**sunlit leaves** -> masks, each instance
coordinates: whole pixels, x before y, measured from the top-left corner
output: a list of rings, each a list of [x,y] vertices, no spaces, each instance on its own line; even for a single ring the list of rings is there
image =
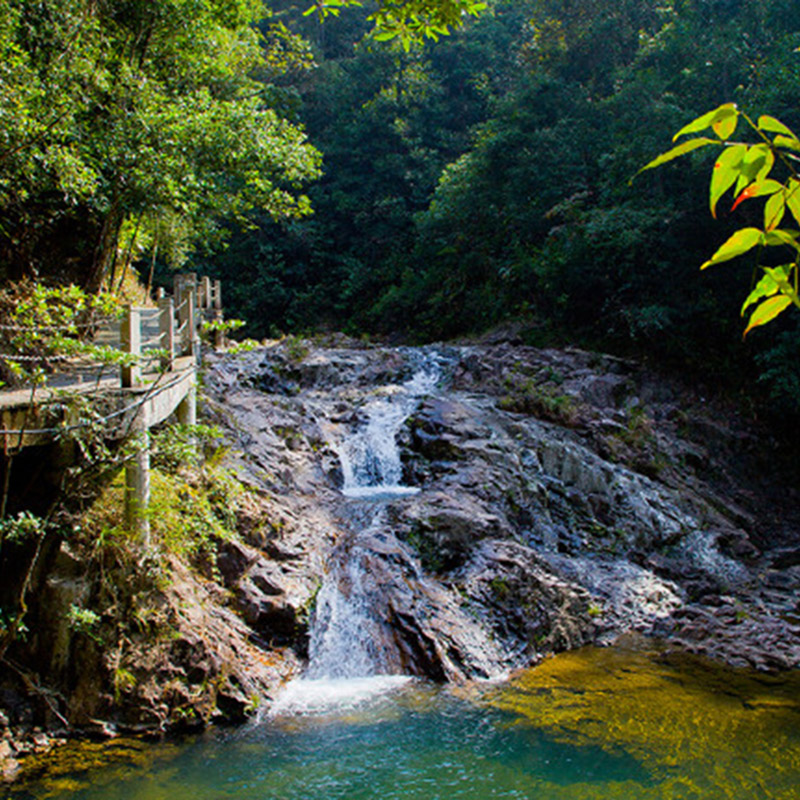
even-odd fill
[[[750,306],[776,294],[779,292],[779,286],[773,277],[766,273],[757,284],[745,300],[741,309],[741,314],[744,315]]]
[[[780,224],[785,214],[786,200],[784,192],[778,192],[769,197],[764,208],[764,231],[772,231]]]
[[[112,262],[118,234],[127,219],[142,220],[152,228],[158,218],[169,218],[185,237],[178,247],[188,253],[194,241],[207,241],[221,218],[242,220],[251,209],[263,209],[275,217],[296,216],[309,212],[308,199],[295,193],[302,184],[320,174],[320,157],[300,129],[283,120],[266,105],[264,85],[254,79],[311,65],[311,53],[281,25],[274,25],[263,41],[253,24],[265,13],[259,0],[153,0],[147,3],[95,3],[90,0],[62,0],[42,14],[33,3],[20,3],[20,13],[0,12],[0,211],[5,211],[9,238],[43,241],[32,254],[19,253],[20,263],[35,265],[42,251],[53,249],[46,223],[34,216],[42,214],[42,206],[74,209],[84,222],[87,240],[75,244],[82,253],[66,253],[57,261],[84,264],[100,273]],[[26,233],[22,238],[11,225]]]
[[[725,141],[735,132],[738,122],[738,114],[734,113],[727,113],[712,123],[712,128],[714,132],[721,140]]]
[[[696,138],[687,141],[658,156],[646,165],[639,171],[640,173],[659,166],[700,148],[713,144],[717,144],[715,140],[708,138]]]
[[[769,173],[774,165],[775,159],[774,154],[768,145],[761,143],[748,148],[739,170],[739,176],[736,184],[735,193],[737,195],[753,182],[763,180]]]
[[[792,131],[784,124],[775,118],[767,115],[763,115],[759,117],[757,126],[759,130],[767,132],[782,134],[790,138],[796,139],[796,138]]]
[[[784,189],[783,184],[775,180],[770,179],[766,179],[762,181],[750,184],[736,199],[731,210],[735,210],[740,204],[746,200],[763,196],[772,195]]]
[[[754,228],[746,228],[740,230],[735,233],[716,251],[712,257],[701,265],[701,269],[733,259],[747,252],[758,245],[764,243],[764,235],[760,229]]]
[[[800,225],[800,179],[793,166],[794,155],[785,151],[800,151],[800,142],[791,129],[775,117],[763,114],[755,124],[733,104],[725,104],[700,116],[679,130],[673,140],[711,128],[725,146],[715,162],[710,180],[709,203],[712,216],[716,217],[718,202],[733,186],[735,198],[731,208],[732,213],[746,200],[766,197],[763,213],[763,228],[748,227],[737,230],[701,265],[701,269],[733,260],[757,248],[792,248],[794,262],[777,268],[764,267],[764,276],[747,297],[742,308],[742,314],[755,305],[744,333],[770,322],[791,305],[800,306],[796,287],[800,262],[800,248],[797,232],[780,228],[787,209]],[[650,162],[640,172],[673,160],[714,141],[695,137],[675,147]],[[726,142],[736,130],[741,116],[761,140],[752,144]],[[780,163],[783,171],[772,176],[776,163]]]
[[[450,29],[460,27],[467,16],[478,16],[488,8],[488,3],[480,0],[390,0],[379,0],[378,9],[367,18],[374,24],[373,37],[378,41],[399,40],[407,52],[413,43],[426,39],[438,40],[439,37],[450,33]],[[326,16],[338,16],[342,8],[363,5],[359,0],[319,0],[304,12],[307,15],[317,12],[323,20]]]
[[[773,142],[775,146],[800,152],[800,140],[794,137],[782,136],[780,135],[775,137]]]
[[[747,327],[744,332],[745,336],[751,330],[773,320],[792,304],[800,306],[797,293],[790,282],[795,266],[791,264],[773,268],[764,268],[764,275],[745,300],[741,310],[742,317],[752,305],[758,304],[756,308],[751,314]]]
[[[783,295],[779,295],[770,298],[759,305],[751,316],[747,327],[744,332],[745,335],[754,328],[765,324],[773,320],[782,312],[792,304],[792,299]]]
[[[794,178],[790,178],[787,184],[785,195],[786,204],[798,225],[800,225],[800,181]]]
[[[724,149],[714,165],[710,186],[710,208],[712,216],[716,217],[716,207],[719,200],[733,185],[737,181],[742,162],[747,151],[747,145],[739,144]]]
[[[702,131],[711,127],[718,136],[723,139],[735,130],[738,113],[736,104],[730,103],[723,105],[712,111],[705,113],[682,128],[673,136],[673,141],[677,141],[681,136]]]

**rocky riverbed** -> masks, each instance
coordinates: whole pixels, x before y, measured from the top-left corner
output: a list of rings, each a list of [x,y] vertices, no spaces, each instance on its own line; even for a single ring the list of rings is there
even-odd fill
[[[766,434],[720,406],[648,374],[636,364],[579,350],[547,351],[505,343],[431,349],[441,365],[441,379],[402,425],[398,433],[405,483],[421,491],[384,501],[375,523],[375,504],[341,497],[342,474],[335,444],[365,425],[363,408],[375,394],[388,393],[411,377],[418,351],[353,345],[294,352],[282,344],[238,358],[212,357],[207,375],[208,411],[231,433],[231,454],[242,477],[268,495],[281,520],[279,537],[270,545],[292,555],[257,559],[255,568],[241,555],[229,554],[229,582],[266,640],[282,629],[288,642],[323,575],[329,552],[371,513],[370,571],[376,575],[374,612],[381,620],[389,669],[450,679],[484,676],[535,661],[545,654],[637,631],[738,666],[780,670],[800,665],[800,554],[795,491],[776,462],[774,445]],[[266,592],[253,580],[253,570],[270,573]]]
[[[332,604],[358,604],[359,668],[457,681],[496,676],[539,661],[548,654],[637,632],[738,667],[777,671],[800,666],[800,517],[794,480],[768,433],[730,407],[655,376],[636,363],[578,350],[542,350],[507,342],[413,349],[365,345],[340,337],[322,345],[294,340],[277,341],[248,353],[207,355],[202,413],[223,430],[227,463],[247,489],[236,510],[237,536],[216,542],[216,562],[205,570],[174,563],[171,584],[159,590],[159,613],[169,619],[170,635],[156,641],[145,631],[114,652],[103,651],[65,627],[63,611],[90,583],[66,541],[41,586],[36,642],[46,657],[20,671],[35,677],[37,704],[6,688],[0,700],[0,755],[9,776],[24,751],[45,745],[45,729],[106,734],[155,731],[215,721],[235,721],[269,705],[287,680],[302,673],[314,648],[342,661],[334,644],[309,642],[316,617],[333,617]],[[343,492],[354,479],[346,444],[366,431],[376,402],[396,409],[406,393],[396,420],[401,492]],[[408,385],[426,364],[436,372],[408,405]]]

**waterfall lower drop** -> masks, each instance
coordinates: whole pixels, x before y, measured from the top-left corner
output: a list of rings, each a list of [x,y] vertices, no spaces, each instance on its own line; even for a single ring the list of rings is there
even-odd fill
[[[273,705],[269,715],[316,713],[351,709],[364,701],[401,686],[412,679],[406,675],[392,673],[381,644],[386,638],[371,611],[375,603],[374,593],[382,591],[376,572],[380,570],[374,546],[381,538],[385,521],[384,508],[378,504],[368,515],[369,523],[362,531],[357,531],[337,548],[318,595],[311,624],[309,666],[303,678],[291,682]],[[352,499],[373,499],[417,493],[419,489],[402,485],[402,465],[396,439],[398,431],[423,398],[434,390],[441,376],[440,362],[435,354],[424,356],[412,377],[403,384],[386,387],[365,405],[366,424],[333,444],[339,456],[344,477],[343,494]]]

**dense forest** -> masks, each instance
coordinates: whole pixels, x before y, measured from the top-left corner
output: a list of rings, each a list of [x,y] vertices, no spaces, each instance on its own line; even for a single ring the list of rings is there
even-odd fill
[[[511,319],[529,344],[571,343],[636,355],[735,389],[744,382],[780,414],[796,410],[800,389],[797,324],[792,314],[741,341],[740,299],[757,276],[750,258],[699,273],[698,265],[756,210],[721,204],[716,223],[707,211],[709,155],[630,179],[686,121],[725,101],[799,126],[797,99],[800,39],[793,0],[624,0],[495,0],[488,4],[438,3],[442,18],[420,31],[403,27],[413,15],[393,23],[393,3],[351,8],[322,3],[313,15],[306,4],[234,2],[71,3],[8,3],[0,21],[4,92],[0,155],[0,266],[6,278],[38,277],[77,281],[91,290],[121,285],[132,264],[145,282],[171,283],[170,270],[189,267],[224,280],[228,313],[246,320],[249,337],[334,330],[406,341],[427,341],[480,332]]]
[[[756,381],[782,412],[795,406],[798,390],[796,322],[792,319],[741,342],[740,300],[755,273],[747,259],[700,273],[697,266],[753,211],[722,209],[714,223],[707,209],[710,156],[701,154],[690,164],[628,180],[667,143],[680,125],[719,103],[734,101],[754,113],[772,113],[790,125],[797,124],[798,38],[792,2],[581,2],[501,2],[448,38],[412,50],[364,39],[357,14],[324,23],[301,16],[304,6],[287,6],[276,16],[310,42],[315,66],[281,86],[287,108],[324,155],[323,178],[308,188],[314,215],[290,222],[256,219],[252,229],[232,234],[228,248],[213,258],[198,258],[202,268],[224,278],[230,299],[255,336],[323,328],[422,341],[481,331],[510,318],[525,320],[524,337],[532,343],[573,342],[630,353],[735,386],[743,376],[751,390]]]

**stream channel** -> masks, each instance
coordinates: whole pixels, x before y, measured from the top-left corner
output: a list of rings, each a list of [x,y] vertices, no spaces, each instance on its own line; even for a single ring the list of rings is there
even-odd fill
[[[342,463],[343,489],[354,521],[351,536],[337,544],[316,603],[306,675],[288,685],[264,714],[241,730],[212,730],[193,738],[159,744],[120,739],[104,744],[68,744],[43,763],[40,778],[10,787],[8,797],[138,800],[252,800],[381,799],[586,798],[735,798],[741,800],[800,798],[800,681],[796,673],[778,678],[732,669],[677,653],[643,638],[630,638],[611,648],[589,647],[550,658],[537,668],[462,686],[439,686],[402,674],[402,654],[393,653],[373,612],[383,569],[412,562],[384,523],[387,504],[417,489],[404,486],[395,435],[423,396],[436,390],[441,365],[427,358],[407,382],[369,402],[360,429],[347,439],[330,440]]]

